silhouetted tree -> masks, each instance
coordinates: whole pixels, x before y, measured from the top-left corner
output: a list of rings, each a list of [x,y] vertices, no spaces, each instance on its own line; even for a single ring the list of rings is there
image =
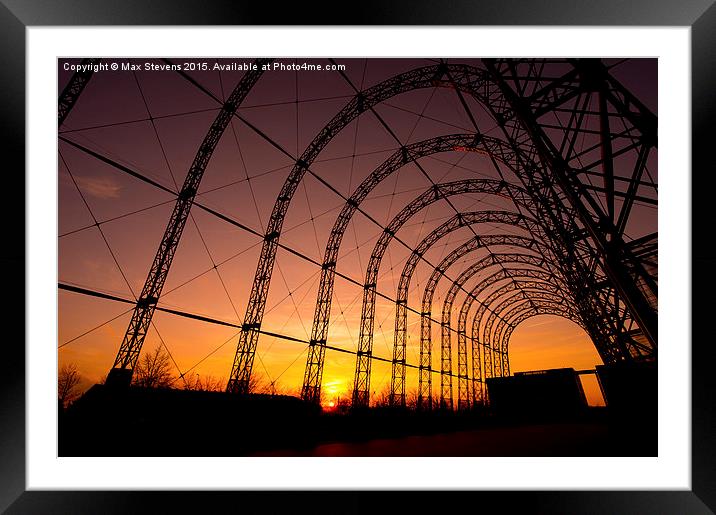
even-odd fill
[[[227,380],[223,377],[217,378],[210,375],[201,376],[200,374],[190,374],[183,377],[184,389],[199,391],[226,391]],[[270,393],[271,388],[266,385],[262,378],[253,373],[249,378],[248,393]]]
[[[78,387],[81,379],[76,364],[72,363],[63,366],[58,373],[58,400],[61,406],[65,408],[79,396],[79,389]]]
[[[386,407],[390,405],[390,387],[386,385],[377,395],[374,391],[373,398],[373,405],[376,407]]]
[[[301,393],[301,388],[288,386],[276,380],[272,382],[267,384],[266,386],[262,386],[262,383],[259,379],[257,387],[261,393],[265,393],[271,395],[292,396],[296,397],[300,397]]]
[[[258,394],[269,393],[269,387],[265,383],[263,379],[254,373],[252,373],[249,380],[248,391],[249,393]]]
[[[148,388],[168,388],[172,386],[177,379],[172,373],[172,365],[171,360],[167,352],[163,350],[161,346],[157,346],[154,351],[145,353],[139,361],[134,371],[133,378],[133,385]]]
[[[418,399],[418,393],[417,389],[410,389],[406,394],[406,407],[411,410],[417,409]]]
[[[220,378],[215,378],[214,376],[208,375],[202,377],[198,374],[194,374],[193,376],[185,376],[184,388],[188,390],[203,391],[224,391],[226,388],[226,379],[222,377]]]

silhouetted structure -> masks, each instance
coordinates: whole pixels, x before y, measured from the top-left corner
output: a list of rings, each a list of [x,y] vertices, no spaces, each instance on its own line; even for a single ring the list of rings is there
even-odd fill
[[[578,375],[573,368],[555,369],[515,373],[515,376],[491,378],[487,380],[488,393],[491,406],[497,414],[513,417],[540,418],[559,416],[572,416],[582,413],[587,407],[585,395]]]
[[[658,378],[656,362],[647,362],[645,363],[620,363],[608,365],[600,365],[596,367],[598,380],[611,415],[624,423],[635,424],[645,428],[656,428],[658,409]]]
[[[358,87],[345,72],[337,71],[351,93],[340,110],[313,137],[300,155],[289,152],[281,143],[242,116],[239,107],[253,88],[262,86],[263,66],[273,60],[257,59],[255,69],[244,74],[224,101],[198,82],[195,76],[179,70],[180,76],[216,104],[218,111],[195,155],[181,188],[171,190],[110,156],[101,154],[62,134],[59,140],[88,156],[172,195],[173,209],[140,294],[135,300],[132,316],[106,383],[122,388],[129,385],[155,311],[165,309],[158,305],[192,206],[261,239],[261,248],[242,324],[227,323],[179,310],[167,310],[177,315],[240,329],[226,392],[247,394],[260,333],[308,345],[301,397],[314,405],[320,402],[326,349],[356,354],[352,401],[357,408],[370,405],[373,347],[377,297],[396,303],[395,334],[391,364],[390,404],[404,407],[406,367],[418,369],[418,405],[427,410],[435,397],[444,408],[453,409],[453,380],[457,382],[457,407],[462,410],[483,404],[486,381],[495,409],[520,404],[526,410],[538,408],[526,399],[552,399],[537,409],[576,411],[583,401],[578,379],[565,371],[509,377],[508,343],[516,326],[531,317],[548,313],[575,321],[589,334],[604,364],[655,362],[657,353],[657,231],[632,237],[628,229],[636,205],[652,209],[657,206],[657,185],[648,168],[657,148],[657,117],[611,74],[611,68],[598,59],[479,59],[468,64],[441,62],[413,68],[371,85]],[[289,159],[292,166],[277,196],[263,234],[195,200],[202,178],[217,145],[233,120]],[[311,334],[306,340],[261,329],[279,248],[319,268],[320,275]],[[396,150],[366,176],[354,190],[344,193],[312,169],[333,139],[357,118],[368,115],[384,128]],[[470,122],[470,128],[417,141],[402,141],[375,107],[402,94],[433,88],[445,88]],[[283,226],[292,200],[305,176],[312,177],[345,202],[330,231],[321,262],[281,242]],[[379,184],[408,164],[430,183],[385,224],[370,215],[362,204]],[[334,348],[328,342],[335,276],[362,288],[363,298],[356,351]],[[357,212],[381,229],[361,281],[338,272],[337,262],[344,233]],[[420,163],[423,158],[443,152],[474,152],[486,156],[494,169],[495,177],[436,182]],[[449,206],[453,217],[413,248],[398,233],[411,218],[439,202]],[[376,289],[381,263],[391,243],[411,250],[394,299]],[[430,247],[459,227],[468,229],[475,237],[436,264],[425,257]],[[74,76],[60,98],[58,120],[61,126],[92,75],[85,69]],[[491,196],[509,203],[512,211],[466,211],[457,207],[455,196]],[[420,308],[409,306],[407,295],[413,270],[420,261],[435,271],[425,285]],[[417,365],[406,362],[406,316],[409,311],[420,316],[420,353]],[[599,377],[612,404],[619,407],[624,380],[620,372],[604,372]],[[528,235],[483,235],[474,227],[481,223],[498,223]],[[433,296],[443,278],[450,283],[439,320],[433,319]],[[449,267],[479,250],[488,252],[454,279]],[[432,322],[440,325],[440,366],[432,367]],[[473,113],[475,105],[485,113],[496,136],[484,135]],[[65,289],[120,301],[128,300],[63,284]],[[433,374],[440,374],[440,395],[432,394]],[[482,282],[470,291],[466,283],[482,272]],[[462,306],[453,305],[459,291],[466,295]],[[470,327],[469,312],[474,303],[478,306]],[[453,315],[459,311],[458,329],[451,326]],[[511,252],[495,251],[497,246],[510,246]]]

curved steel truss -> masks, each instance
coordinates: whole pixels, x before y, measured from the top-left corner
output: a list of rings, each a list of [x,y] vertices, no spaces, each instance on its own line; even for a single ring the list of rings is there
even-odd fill
[[[421,258],[431,246],[452,232],[465,226],[483,223],[497,223],[515,226],[534,233],[539,233],[537,222],[520,214],[510,212],[487,211],[460,213],[430,233],[414,250],[407,260],[400,277],[396,295],[396,310],[393,360],[390,401],[394,405],[405,405],[405,353],[407,338],[407,304],[409,287],[414,272]],[[544,250],[544,245],[538,241],[514,235],[496,235],[488,234],[470,239],[452,252],[435,268],[443,273],[456,261],[465,255],[478,249],[489,249],[494,246],[510,246],[521,247],[531,250]],[[421,356],[424,356],[426,362],[430,362],[430,348],[421,351]],[[438,273],[431,282],[437,285],[437,280],[443,275]],[[456,288],[462,288],[462,282]],[[429,340],[426,345],[430,345]]]
[[[382,229],[365,270],[352,402],[357,407],[369,405],[376,303],[381,260],[392,243],[409,249],[395,293],[395,328],[391,366],[390,403],[398,407],[406,404],[406,354],[409,312],[421,317],[417,401],[420,408],[432,407],[432,374],[441,374],[440,407],[453,408],[453,377],[457,377],[457,408],[485,403],[484,379],[509,374],[508,347],[513,330],[523,321],[539,314],[553,314],[571,319],[585,329],[604,362],[657,359],[657,232],[631,240],[627,235],[635,205],[657,206],[657,185],[649,173],[649,163],[656,151],[657,117],[611,75],[608,67],[598,59],[484,59],[480,66],[440,63],[407,71],[352,95],[343,108],[320,130],[295,162],[276,198],[265,230],[226,391],[247,393],[283,225],[291,202],[306,173],[326,184],[311,168],[327,145],[354,120],[371,112],[398,141],[398,149],[378,166],[347,196],[330,232],[323,255],[301,395],[307,401],[319,403],[341,241],[356,211]],[[250,90],[259,85],[265,60],[259,59],[255,70],[246,72],[222,105],[194,159],[176,201],[110,373],[107,384],[129,384],[204,172],[222,135]],[[374,108],[400,95],[429,88],[453,89],[473,124],[474,130],[438,136],[408,144],[400,142]],[[362,204],[386,179],[408,165],[425,174],[433,185],[405,205],[385,227],[366,212]],[[474,179],[435,183],[420,165],[430,156],[458,151],[479,152],[490,161],[502,179]],[[410,218],[438,201],[447,203],[456,213],[411,248],[398,233]],[[58,99],[58,124],[62,125],[90,79],[96,59],[85,59]],[[477,193],[500,197],[514,210],[457,210],[450,198]],[[452,233],[464,229],[473,235],[436,264],[427,259],[431,248]],[[410,307],[411,280],[420,262],[433,269],[423,289],[420,309]],[[488,113],[497,129],[488,136],[480,131],[465,97]],[[432,322],[440,323],[440,368],[432,369]],[[438,322],[432,318],[434,298],[444,276],[448,280]],[[516,229],[519,234],[480,232],[485,223]],[[453,332],[457,333],[457,375],[453,374]],[[66,139],[62,140],[116,167],[122,167]],[[453,279],[449,270],[462,262],[468,263]],[[466,326],[474,308],[471,332]]]

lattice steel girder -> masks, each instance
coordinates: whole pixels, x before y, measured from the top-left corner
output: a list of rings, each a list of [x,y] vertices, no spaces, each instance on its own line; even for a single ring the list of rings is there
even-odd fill
[[[513,331],[520,323],[529,318],[542,314],[548,314],[560,316],[568,319],[576,323],[586,331],[586,329],[577,315],[570,309],[563,309],[559,310],[555,309],[545,310],[547,308],[543,308],[537,311],[526,311],[514,318],[506,326],[503,331],[499,341],[495,342],[493,347],[501,350],[500,355],[503,359],[503,368],[508,376],[510,372],[508,355],[508,348],[509,340]]]
[[[528,319],[541,314],[548,314],[560,316],[569,319],[581,327],[586,331],[586,329],[579,318],[572,311],[561,309],[563,310],[547,313],[536,313],[532,311],[527,311],[512,319],[504,331],[500,341],[495,344],[502,349],[502,352],[505,356],[508,352],[508,348],[509,340],[513,331],[519,326],[519,324]]]
[[[470,193],[482,193],[506,197],[516,203],[524,203],[529,204],[530,200],[521,189],[513,187],[506,182],[488,179],[470,179],[438,184],[429,188],[400,211],[383,231],[375,245],[368,263],[364,285],[362,312],[358,348],[360,352],[367,353],[371,351],[374,325],[375,302],[377,278],[382,258],[389,244],[402,225],[418,212],[435,202],[452,196]],[[367,398],[369,382],[371,359],[363,360],[358,359],[356,365],[356,376],[354,385],[366,388],[364,392],[354,398]]]
[[[100,62],[101,58],[86,58],[81,61],[79,69],[73,75],[68,83],[63,90],[58,100],[58,128],[62,126],[65,120],[71,111],[82,92],[94,73],[94,66]]]
[[[490,276],[479,282],[465,299],[461,307],[458,322],[457,332],[458,336],[458,346],[462,345],[467,346],[466,324],[468,315],[475,298],[492,285],[500,281],[508,279],[519,280],[526,279],[532,281],[540,281],[551,286],[557,284],[556,288],[565,288],[559,285],[560,281],[554,274],[537,269],[525,268],[503,268]],[[470,337],[472,354],[472,389],[473,395],[472,399],[473,405],[483,404],[484,400],[482,370],[478,341]]]
[[[451,317],[453,304],[459,290],[463,289],[464,284],[475,275],[484,269],[485,260],[481,260],[471,266],[460,274],[460,275],[453,283],[445,296],[442,310],[441,335],[441,349],[451,349]],[[464,373],[458,373],[458,405],[462,400],[462,405],[467,406],[469,402],[467,397],[468,393],[467,382],[467,347],[466,340],[458,338],[458,371],[462,370]],[[510,291],[517,290],[524,298],[529,299],[524,289],[528,289],[531,286],[527,284],[523,287],[521,282],[519,283],[513,279],[503,290],[509,287]],[[480,308],[489,309],[490,303],[479,300]],[[499,311],[491,311],[491,316],[495,316]],[[462,392],[463,398],[459,397]],[[488,259],[487,263],[492,263]],[[468,291],[467,296],[471,295]]]
[[[505,319],[510,322],[500,322],[496,328],[485,336],[483,342],[491,347],[494,352],[500,352],[499,342],[501,342],[501,337],[506,328],[512,324],[512,320],[524,312],[534,308],[539,305],[549,305],[552,307],[562,307],[562,316],[571,319],[577,319],[578,315],[571,307],[568,303],[552,298],[546,297],[539,298],[533,297],[532,301],[528,304],[517,299],[510,305],[505,307]]]
[[[396,295],[396,313],[390,400],[393,404],[405,406],[405,353],[407,341],[407,300],[410,281],[420,259],[435,243],[452,232],[466,226],[484,223],[500,223],[519,227],[533,234],[538,233],[537,222],[523,215],[507,211],[480,211],[474,212],[459,213],[433,231],[419,243],[408,258],[401,274]],[[488,248],[494,245],[520,246],[533,249],[544,250],[544,244],[538,241],[512,235],[487,235],[474,238],[457,249],[441,262],[438,268],[446,271],[449,266],[463,255],[478,248]]]
[[[571,232],[576,219],[573,212],[565,205],[563,196],[538,174],[537,153],[530,140],[530,134],[518,123],[510,123],[515,117],[498,84],[481,69],[463,65],[437,65],[411,71],[392,78],[356,95],[340,113],[323,129],[306,150],[290,174],[275,204],[252,288],[243,330],[238,345],[238,351],[253,353],[260,326],[281,227],[291,198],[303,175],[318,154],[331,138],[357,116],[379,102],[406,91],[428,87],[454,87],[466,92],[483,104],[499,123],[511,148],[521,152],[515,152],[515,163],[512,168],[534,198],[542,199],[541,214],[554,225],[555,231],[562,236]],[[569,258],[579,265],[580,255],[588,257],[590,250],[588,245],[576,242]],[[584,287],[588,287],[589,277],[580,271]],[[607,311],[607,306],[600,306],[600,310]]]
[[[237,347],[237,356],[235,362],[250,370],[240,370],[233,366],[230,382],[235,382],[239,376],[249,378],[253,358],[239,359],[239,356],[253,356],[258,337],[282,226],[288,207],[298,185],[314,160],[331,139],[356,117],[376,104],[401,93],[417,89],[432,87],[458,87],[467,92],[482,103],[488,104],[499,91],[484,70],[465,65],[430,66],[403,73],[357,94],[321,131],[303,153],[287,178],[274,206],[259,259],[241,333]],[[523,145],[524,141],[510,142],[509,148],[514,151],[510,168],[530,175],[535,165],[527,167],[526,163],[533,163],[536,154],[529,144]],[[563,219],[565,224],[570,225],[573,219],[567,215]],[[314,347],[321,352],[320,337]],[[450,82],[442,80],[447,72],[450,76]],[[320,374],[311,376],[320,378]]]
[[[547,301],[557,303],[561,302],[566,304],[565,300],[562,296],[544,292],[530,292],[526,296],[524,291],[519,293],[504,301],[496,308],[502,313],[510,306],[520,303],[535,307],[537,302]],[[490,314],[487,319],[483,335],[483,341],[490,344],[496,340],[495,335],[500,328],[505,326],[508,322],[504,321],[496,328],[493,334],[492,327],[496,318]],[[493,363],[494,372],[496,376],[500,376],[504,375],[505,371],[503,364],[500,360],[495,360]],[[499,356],[500,348],[495,348],[492,344],[493,350]]]
[[[373,341],[373,329],[375,314],[375,300],[377,279],[381,261],[386,250],[400,228],[406,222],[414,215],[434,202],[456,195],[460,195],[468,193],[481,193],[502,196],[507,198],[518,204],[529,203],[530,199],[518,188],[514,188],[504,181],[498,181],[490,179],[470,179],[439,184],[431,187],[402,209],[393,219],[380,235],[371,254],[367,269],[363,292],[363,305],[358,346],[359,351],[368,352],[372,349]],[[370,381],[370,360],[356,360],[356,373],[355,386],[369,387]],[[359,398],[366,398],[368,394],[363,392]]]
[[[125,385],[129,384],[157,303],[159,299],[197,191],[206,168],[215,148],[238,107],[261,76],[263,60],[257,60],[258,70],[246,73],[229,96],[213,123],[199,148],[181,189],[143,288],[133,312],[130,322],[113,365],[106,379],[107,385]]]
[[[491,346],[495,355],[503,359],[493,360],[494,375],[499,376],[503,376],[508,373],[509,365],[506,354],[502,353],[502,349],[498,343],[503,330],[509,323],[501,320],[493,331],[494,317],[490,316],[486,322],[482,341]],[[530,293],[529,297],[526,301],[518,296],[514,296],[504,301],[500,307],[502,312],[513,306],[527,306],[534,309],[539,302],[551,302],[556,305],[561,303],[568,307],[567,301],[560,296],[545,292],[539,293]],[[477,321],[478,327],[481,321]],[[570,310],[567,307],[565,311]]]
[[[484,64],[495,80],[511,109],[511,114],[517,114],[518,122],[531,137],[541,161],[547,165],[542,169],[553,189],[558,188],[564,193],[570,206],[589,233],[596,247],[595,258],[636,320],[647,339],[655,350],[657,338],[656,309],[649,303],[649,297],[657,297],[656,284],[641,264],[631,253],[616,225],[613,207],[604,212],[596,196],[588,191],[570,165],[573,154],[573,145],[565,149],[564,140],[560,148],[547,134],[547,130],[540,118],[541,114],[531,96],[525,97],[520,85],[519,73],[527,74],[522,78],[535,84],[544,82],[535,68],[522,65],[520,73],[515,71],[521,63],[517,61],[484,59]],[[550,111],[576,94],[596,95],[600,98],[598,112],[577,112],[578,108],[571,108],[576,115],[570,120],[578,120],[581,125],[584,116],[595,116],[599,118],[602,158],[596,162],[602,167],[608,206],[613,206],[613,179],[614,153],[611,149],[615,138],[610,128],[607,101],[625,124],[635,122],[627,138],[637,137],[641,144],[637,145],[640,156],[633,178],[636,185],[641,176],[645,153],[656,144],[656,119],[612,78],[599,61],[572,61],[580,73],[571,73],[554,79]],[[629,209],[633,201],[632,197],[622,205]]]
[[[347,201],[336,219],[327,243],[323,261],[308,355],[303,384],[302,397],[306,400],[317,402],[320,397],[320,390],[332,299],[335,276],[335,269],[343,236],[350,221],[362,202],[378,184],[405,165],[426,156],[438,153],[466,149],[474,150],[488,154],[501,162],[511,165],[515,163],[514,151],[505,142],[493,138],[467,133],[440,136],[408,145],[398,150],[373,171],[358,187]],[[404,402],[404,394],[400,402]],[[533,213],[533,209],[527,211]]]
[[[425,355],[430,356],[432,344],[431,339],[431,318],[432,300],[440,278],[444,275],[446,268],[460,257],[461,251],[459,247],[445,258],[441,264],[436,268],[427,282],[425,288],[422,301],[421,322],[421,337],[420,350],[421,362]],[[550,262],[539,256],[515,253],[492,254],[485,257],[475,264],[471,265],[470,269],[477,271],[506,262],[527,264],[538,267],[552,266]],[[421,375],[419,379],[419,391],[426,391],[431,389],[431,377]]]
[[[452,364],[452,355],[450,346],[443,346],[441,348],[441,391],[439,400],[441,409],[453,410],[453,387]]]

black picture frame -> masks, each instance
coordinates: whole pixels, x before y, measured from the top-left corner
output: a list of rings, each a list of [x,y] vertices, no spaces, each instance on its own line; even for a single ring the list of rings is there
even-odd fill
[[[232,510],[277,513],[301,511],[343,513],[357,513],[387,507],[386,492],[353,492],[316,495],[310,492],[116,492],[26,491],[25,378],[24,325],[16,322],[25,319],[25,275],[33,273],[25,266],[25,225],[17,222],[25,211],[24,197],[25,113],[25,29],[34,26],[93,25],[360,25],[577,25],[691,26],[692,116],[692,187],[692,277],[692,299],[682,299],[692,305],[692,334],[684,333],[684,348],[692,341],[692,487],[691,491],[489,492],[414,492],[400,496],[401,512],[440,509],[461,506],[484,509],[487,504],[517,512],[578,513],[713,513],[716,509],[716,376],[711,370],[716,356],[709,339],[709,316],[716,305],[713,294],[715,257],[709,252],[712,220],[713,162],[711,150],[716,136],[714,117],[716,105],[716,7],[713,0],[568,0],[536,1],[516,0],[450,1],[443,5],[425,0],[363,1],[352,10],[330,4],[280,3],[280,7],[264,2],[240,3],[230,0],[125,0],[116,2],[93,0],[0,0],[0,31],[6,43],[0,47],[3,102],[2,146],[3,150],[5,198],[0,204],[6,241],[0,259],[5,268],[6,300],[3,316],[7,327],[16,329],[14,338],[6,334],[0,380],[0,509],[12,513],[75,513],[214,512],[218,504],[230,506]]]

